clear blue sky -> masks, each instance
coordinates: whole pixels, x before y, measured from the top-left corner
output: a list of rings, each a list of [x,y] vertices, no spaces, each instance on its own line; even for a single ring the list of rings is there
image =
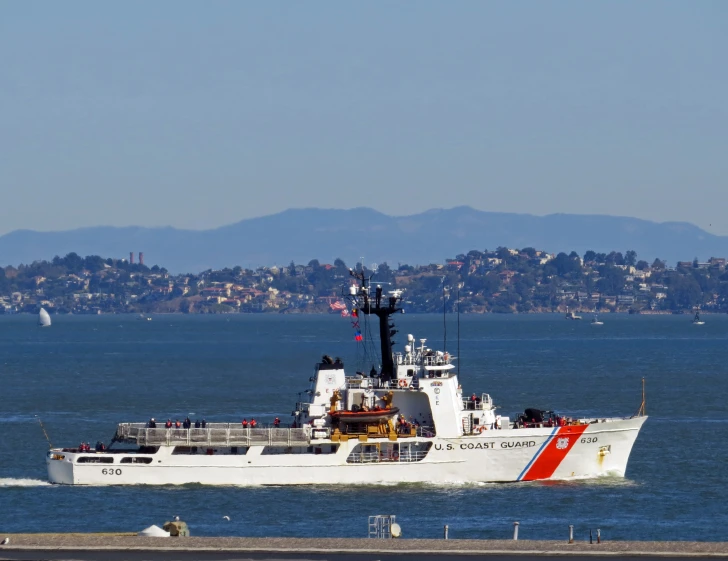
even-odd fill
[[[0,3],[0,234],[19,228],[50,230],[102,224],[208,228],[299,206],[342,208],[369,206],[393,214],[409,214],[430,208],[466,205],[492,211],[598,213],[692,222],[715,233],[728,234],[728,3],[723,1],[503,2],[305,2],[183,1],[18,1]]]

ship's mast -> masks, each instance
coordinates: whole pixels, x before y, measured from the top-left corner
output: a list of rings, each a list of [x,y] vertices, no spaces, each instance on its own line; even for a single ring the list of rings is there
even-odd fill
[[[376,286],[373,302],[370,293],[370,283],[363,270],[359,273],[350,269],[350,274],[357,279],[359,287],[356,295],[359,300],[359,310],[366,315],[376,315],[379,319],[379,327],[382,367],[380,375],[382,381],[389,381],[395,378],[395,372],[392,347],[394,343],[391,338],[397,331],[389,320],[390,316],[402,310],[396,306],[399,299],[398,293],[383,298],[382,286]]]

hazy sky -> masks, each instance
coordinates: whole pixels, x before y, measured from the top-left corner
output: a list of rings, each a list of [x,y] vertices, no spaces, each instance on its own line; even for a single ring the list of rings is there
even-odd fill
[[[715,233],[728,234],[728,3],[723,1],[499,2],[408,2],[136,1],[14,1],[0,2],[0,234],[19,228],[50,230],[102,224],[208,228],[293,207],[373,207],[391,214],[409,214],[430,208],[470,205],[478,209],[535,213],[600,213],[692,222]]]

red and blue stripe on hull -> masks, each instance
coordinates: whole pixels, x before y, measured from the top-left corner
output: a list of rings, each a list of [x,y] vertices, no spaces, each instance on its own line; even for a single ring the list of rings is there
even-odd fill
[[[518,477],[517,481],[530,481],[546,479],[550,478],[585,431],[589,425],[570,426],[556,427]]]

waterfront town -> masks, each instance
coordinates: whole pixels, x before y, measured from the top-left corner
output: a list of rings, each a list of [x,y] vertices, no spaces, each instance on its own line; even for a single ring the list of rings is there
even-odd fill
[[[728,273],[725,258],[712,257],[703,263],[697,259],[669,264],[655,258],[650,262],[639,259],[634,251],[603,253],[588,251],[583,255],[560,253],[556,255],[532,248],[516,249],[501,247],[491,251],[473,250],[436,264],[391,266],[385,263],[364,268],[374,284],[380,284],[387,290],[402,290],[405,310],[409,313],[447,312],[478,313],[613,312],[645,313],[728,312]],[[120,259],[72,254],[26,265],[0,267],[0,314],[37,313],[42,306],[51,314],[167,313],[346,313],[344,296],[350,283],[350,267],[362,269],[362,263],[347,264],[339,258],[328,264],[314,259],[306,264],[260,267],[254,270],[237,267],[174,275],[158,265],[147,267],[142,256]]]

